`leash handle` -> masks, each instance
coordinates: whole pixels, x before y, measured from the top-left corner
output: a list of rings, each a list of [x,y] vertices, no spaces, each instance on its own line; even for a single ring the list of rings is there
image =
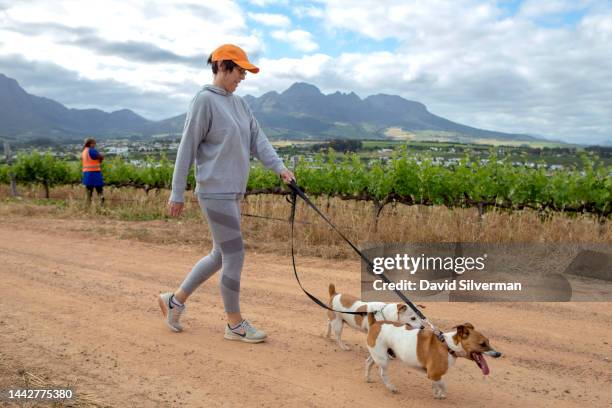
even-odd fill
[[[292,206],[290,219],[291,223],[292,254],[292,258],[295,276],[303,291],[316,303],[323,306],[324,308],[329,309],[327,306],[323,305],[321,301],[317,299],[306,291],[301,284],[297,275],[294,256],[293,245],[293,236],[295,213],[297,201],[296,196],[298,196],[325,220],[351,247],[368,265],[370,273],[373,273],[374,266],[371,260],[364,255],[342,232],[338,230],[335,226],[314,204],[299,187],[293,179],[288,185],[292,190]],[[406,296],[397,289],[393,290],[398,296],[403,301],[411,308],[420,319],[426,321],[434,330],[434,327],[416,305],[409,300]],[[386,283],[392,283],[383,273],[379,275]]]

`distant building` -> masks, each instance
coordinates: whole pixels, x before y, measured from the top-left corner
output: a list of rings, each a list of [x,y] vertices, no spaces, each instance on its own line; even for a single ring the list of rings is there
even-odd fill
[[[107,154],[111,154],[127,156],[129,151],[129,148],[127,147],[116,147],[112,146],[107,148],[106,151]]]

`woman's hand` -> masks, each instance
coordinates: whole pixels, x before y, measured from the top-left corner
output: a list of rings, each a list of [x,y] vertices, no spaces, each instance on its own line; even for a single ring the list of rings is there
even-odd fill
[[[182,202],[177,202],[171,201],[168,203],[168,207],[169,215],[172,217],[178,218],[181,215],[184,208],[184,203]]]
[[[290,171],[286,169],[280,173],[280,175],[284,182],[288,184],[293,180],[295,181],[296,180],[294,174]]]

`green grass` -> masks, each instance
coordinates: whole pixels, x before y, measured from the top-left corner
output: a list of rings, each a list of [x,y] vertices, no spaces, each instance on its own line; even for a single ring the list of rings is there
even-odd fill
[[[362,145],[364,149],[372,149],[393,148],[407,144],[405,141],[386,141],[380,140],[382,141],[374,140],[366,140],[362,142]]]
[[[31,200],[32,203],[38,205],[55,206],[59,208],[64,208],[67,206],[66,201],[65,199],[58,199],[52,198],[48,199],[40,198],[35,198]]]

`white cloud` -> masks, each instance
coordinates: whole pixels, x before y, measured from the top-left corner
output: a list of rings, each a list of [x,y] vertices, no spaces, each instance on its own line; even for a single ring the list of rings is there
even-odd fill
[[[286,5],[288,4],[288,0],[247,0],[252,4],[261,7],[266,7],[270,5],[280,4],[281,5]]]
[[[612,40],[612,11],[611,13],[592,16],[586,16],[581,22],[579,27],[582,34],[587,38],[593,41],[596,41],[601,44]]]
[[[271,33],[272,37],[280,41],[287,42],[294,48],[298,50],[306,52],[310,52],[314,51],[318,49],[318,44],[314,41],[311,33],[307,31],[297,29],[297,30],[286,31],[284,30],[277,30]]]
[[[239,7],[229,2],[223,7],[212,7],[192,2],[184,3],[178,7],[162,0],[148,2],[145,9],[139,1],[128,1],[110,0],[103,2],[87,2],[68,0],[53,2],[37,0],[26,2],[19,2],[6,11],[9,17],[17,22],[45,23],[50,22],[71,27],[94,27],[106,40],[123,41],[128,40],[150,42],[178,53],[191,53],[195,50],[201,50],[213,47],[228,35],[236,37],[246,33],[247,27],[244,16]],[[221,26],[217,21],[224,21]]]
[[[318,18],[324,18],[324,10],[320,8],[315,7],[311,5],[308,6],[295,6],[292,10],[294,14],[299,18],[307,17]]]
[[[242,95],[248,94],[259,95],[272,90],[283,91],[296,81],[310,82],[322,87],[321,78],[325,78],[328,74],[333,74],[331,67],[332,57],[318,52],[317,54],[307,55],[300,58],[284,58],[276,59],[262,58],[259,63],[260,71],[257,75],[251,75],[247,76],[247,80],[242,82],[238,92]]]
[[[287,16],[279,14],[261,13],[248,13],[249,18],[262,24],[269,26],[284,27],[288,27],[291,23],[290,19]]]
[[[521,16],[531,18],[535,18],[543,16],[563,13],[578,10],[587,6],[587,2],[584,0],[580,1],[574,0],[526,0],[520,5],[519,14]]]
[[[241,84],[240,92],[258,95],[273,89],[281,91],[296,81],[312,82],[325,92],[354,91],[363,96],[379,93],[395,94],[425,103],[432,112],[468,125],[502,131],[550,135],[576,141],[612,139],[612,56],[612,6],[609,2],[556,0],[525,1],[514,16],[502,8],[502,0],[411,1],[407,0],[321,0],[295,3],[285,14],[247,13],[239,2],[224,2],[222,7],[195,0],[173,2],[129,0],[109,0],[103,3],[68,0],[33,0],[26,2],[4,2],[0,8],[0,72],[8,69],[11,56],[20,56],[24,68],[29,63],[38,70],[49,66],[62,67],[84,81],[124,83],[127,89],[169,95],[168,100],[151,98],[138,105],[141,113],[154,112],[156,119],[182,112],[187,105],[193,85],[207,82],[211,76],[203,61],[216,46],[229,42],[241,45],[262,71]],[[272,52],[282,56],[284,44],[266,43],[266,34],[305,54],[300,58],[270,58]],[[51,89],[54,76],[42,81],[43,75],[26,76],[25,89]],[[317,26],[291,30],[291,18],[314,17]],[[86,91],[78,105],[105,108],[98,97],[88,101]],[[287,6],[287,1],[253,1],[263,7],[273,3]],[[258,24],[267,24],[280,28],[269,33]],[[76,107],[76,93],[64,97]],[[563,21],[568,10],[577,23]],[[50,95],[62,102],[60,88]],[[347,51],[335,53],[341,42]],[[547,24],[537,25],[542,18]]]
[[[114,80],[144,91],[156,91],[173,92],[172,83],[176,83],[178,77],[183,82],[197,81],[201,83],[208,80],[208,70],[205,65],[205,60],[213,49],[224,43],[235,43],[244,48],[255,61],[262,53],[264,45],[260,36],[249,31],[244,13],[236,4],[229,2],[222,7],[211,7],[202,2],[185,1],[180,4],[171,4],[162,0],[147,2],[147,7],[143,7],[140,1],[109,0],[104,2],[86,2],[71,0],[46,1],[34,0],[27,2],[17,2],[10,5],[0,15],[0,56],[18,55],[33,63],[43,63],[66,68],[85,80],[99,81]],[[131,56],[129,52],[111,54],[113,48],[135,48],[140,45],[150,53],[167,54],[166,61],[143,61],[143,53]],[[96,100],[91,100],[90,104],[95,106]],[[174,54],[176,61],[171,61]],[[187,63],[188,59],[196,62]]]
[[[380,54],[358,53],[338,56],[333,63],[337,72],[353,78],[352,87],[361,95],[382,92],[393,93],[426,103],[432,112],[456,121],[474,126],[509,132],[540,134],[580,141],[591,139],[612,139],[612,69],[612,15],[609,8],[585,9],[586,15],[577,26],[542,27],[519,12],[516,16],[508,16],[492,2],[469,0],[422,2],[414,1],[360,1],[330,0],[325,3],[324,23],[331,32],[346,32],[377,41],[391,39],[399,44],[391,59]],[[538,11],[532,7],[530,14],[553,13],[572,7],[568,2],[550,2]]]
[[[4,16],[0,17],[1,27],[7,27],[24,23],[53,24],[70,28],[86,27],[92,29],[101,39],[118,43],[132,41],[151,44],[179,55],[207,55],[220,44],[231,42],[239,44],[248,51],[258,53],[263,47],[261,39],[252,36],[248,31],[245,17],[240,8],[231,3],[215,8],[203,6],[196,2],[184,3],[179,7],[163,1],[150,1],[144,9],[139,1],[128,1],[109,0],[102,3],[74,1],[57,1],[59,2],[37,1],[17,3],[6,11]],[[29,36],[30,42],[40,49],[35,59],[48,59],[60,65],[77,62],[73,59],[60,58],[64,47],[54,37],[42,34]],[[82,52],[82,58],[90,58],[90,50],[75,47],[75,53]],[[0,53],[5,52],[8,45],[5,41],[0,47]]]

